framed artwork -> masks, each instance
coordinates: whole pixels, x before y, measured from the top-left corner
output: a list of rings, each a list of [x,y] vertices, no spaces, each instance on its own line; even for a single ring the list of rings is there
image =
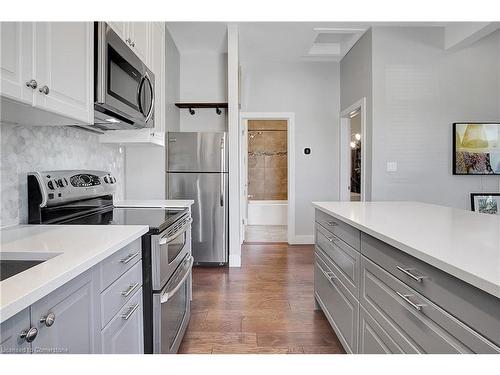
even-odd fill
[[[471,210],[475,212],[500,215],[499,207],[500,209],[500,193],[471,193]]]
[[[500,175],[500,123],[453,123],[453,175]]]

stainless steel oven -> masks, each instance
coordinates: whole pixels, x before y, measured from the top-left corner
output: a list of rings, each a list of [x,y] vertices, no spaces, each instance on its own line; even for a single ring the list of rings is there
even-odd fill
[[[153,127],[154,106],[155,102],[154,75],[134,52],[112,29],[106,22],[95,22],[94,31],[94,37],[95,69],[94,73],[95,89],[94,97],[95,121],[94,126],[102,130],[146,128]]]
[[[151,254],[153,301],[153,353],[176,353],[182,340],[190,318],[191,284],[191,271],[194,261],[191,252],[191,215],[187,213],[162,233],[151,237]]]

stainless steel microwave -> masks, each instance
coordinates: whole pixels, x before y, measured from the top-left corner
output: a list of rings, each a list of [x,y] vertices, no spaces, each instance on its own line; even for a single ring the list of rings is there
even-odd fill
[[[105,130],[149,128],[153,127],[155,100],[155,86],[154,75],[134,52],[113,30],[106,22],[94,22],[94,110],[95,114],[94,127]]]

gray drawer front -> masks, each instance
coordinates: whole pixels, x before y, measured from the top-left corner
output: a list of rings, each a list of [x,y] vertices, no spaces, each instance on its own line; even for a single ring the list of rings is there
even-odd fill
[[[102,331],[101,337],[102,341],[102,350],[104,354],[144,354],[143,319],[142,291],[140,288],[128,302]]]
[[[320,210],[316,209],[316,214],[315,218],[316,222],[325,228],[330,232],[338,237],[355,249],[359,251],[360,247],[360,231],[357,229],[325,213]]]
[[[427,299],[366,258],[362,256],[361,264],[360,303],[377,321],[405,352],[411,352],[416,351],[426,353],[499,353],[500,349],[473,330],[463,324]],[[417,310],[411,303],[415,305],[421,305],[421,311]],[[406,295],[410,302],[401,297]]]
[[[335,272],[332,274],[333,270],[329,269],[325,263],[316,255],[315,270],[315,295],[317,300],[347,352],[353,353],[357,353],[357,336],[359,305],[358,301],[352,296],[346,287],[334,276]],[[329,278],[328,273],[333,276]]]
[[[101,317],[102,327],[105,327],[114,316],[132,297],[142,286],[142,261],[137,263],[103,292],[101,294]]]
[[[360,304],[360,310],[359,343],[359,354],[382,354],[405,353],[392,339],[366,310]]]
[[[492,341],[500,347],[500,299],[493,296],[470,285],[389,245],[362,232],[361,253],[430,300]],[[409,269],[414,274],[424,277],[420,283],[400,271],[398,267]]]
[[[101,292],[105,289],[141,259],[142,255],[141,250],[142,249],[141,242],[141,238],[139,238],[107,258],[99,264],[100,290]]]
[[[359,271],[360,253],[355,250],[319,226],[317,226],[316,237],[316,251],[320,253],[325,259],[327,264],[333,262],[340,272],[339,276],[342,282],[354,296],[358,297],[359,293]]]

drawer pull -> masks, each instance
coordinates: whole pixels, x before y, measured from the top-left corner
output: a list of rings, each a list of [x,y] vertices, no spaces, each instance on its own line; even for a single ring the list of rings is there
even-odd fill
[[[424,278],[423,276],[419,276],[414,274],[410,272],[413,269],[411,268],[403,268],[399,266],[397,266],[397,269],[402,272],[406,275],[418,282],[422,282]]]
[[[330,272],[325,271],[318,263],[318,267],[324,275],[326,277],[331,281],[333,282],[333,280],[338,279],[334,274],[334,273],[330,271]]]
[[[339,225],[335,222],[333,221],[329,221],[326,223],[330,226],[334,226]]]
[[[422,307],[426,305],[421,304],[417,304],[411,301],[410,298],[412,295],[403,294],[399,292],[396,292],[398,296],[411,306],[418,311],[421,311]]]
[[[133,313],[137,310],[140,304],[141,303],[137,303],[137,304],[129,308],[129,311],[125,314],[121,315],[122,319],[127,320],[131,317]]]
[[[121,294],[122,296],[126,297],[130,295],[139,285],[139,283],[135,283],[135,284],[129,286],[129,287],[126,291],[122,291]]]
[[[126,264],[130,262],[131,260],[139,255],[139,252],[136,253],[132,254],[129,254],[127,257],[120,260],[121,263]]]
[[[326,237],[330,243],[336,243],[337,241],[337,239],[332,237],[326,236]]]

